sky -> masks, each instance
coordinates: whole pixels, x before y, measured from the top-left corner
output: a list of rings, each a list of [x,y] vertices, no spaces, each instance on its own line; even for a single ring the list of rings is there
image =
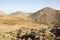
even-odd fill
[[[35,12],[45,7],[51,7],[55,9],[60,10],[60,0],[0,0],[0,11],[3,11],[7,13],[8,14],[12,13],[13,12],[19,11],[28,12]]]

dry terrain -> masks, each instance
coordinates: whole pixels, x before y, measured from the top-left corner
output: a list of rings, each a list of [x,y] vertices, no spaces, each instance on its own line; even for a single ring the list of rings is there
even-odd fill
[[[12,13],[13,14],[8,15],[7,16],[4,12],[0,11],[0,40],[10,40],[10,36],[11,37],[13,36],[9,34],[14,32],[15,34],[19,28],[23,27],[30,28],[31,30],[31,28],[35,29],[46,28],[54,26],[56,23],[60,26],[60,11],[58,10],[53,9],[49,7],[45,7],[47,8],[43,8],[43,9],[38,11],[34,13],[29,14],[31,13],[25,13],[20,11]],[[4,36],[7,36],[7,38],[4,38]]]

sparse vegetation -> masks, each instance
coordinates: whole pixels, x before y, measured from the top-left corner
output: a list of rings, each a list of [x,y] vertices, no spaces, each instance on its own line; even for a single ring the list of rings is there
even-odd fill
[[[19,40],[20,38],[17,37],[17,32],[19,35],[18,35],[20,37],[20,36],[24,36],[24,37],[21,38],[25,38],[25,36],[27,36],[29,34],[29,38],[28,38],[30,40],[32,39],[32,40],[35,40],[35,37],[38,37],[36,36],[37,33],[34,34],[32,38],[30,34],[31,34],[31,29],[33,29],[34,30],[34,32],[38,32],[39,35],[38,36],[40,37],[37,39],[36,40],[43,40],[42,36],[40,34],[44,34],[44,33],[41,32],[38,32],[39,29],[41,31],[42,28],[44,30],[44,32],[46,32],[45,34],[46,40],[55,40],[56,37],[56,35],[53,34],[51,31],[49,31],[50,29],[49,28],[53,28],[57,24],[58,26],[60,26],[60,23],[59,22],[60,22],[60,11],[47,7],[43,9],[31,14],[27,14],[27,13],[26,14],[24,12],[17,12],[15,14],[14,13],[9,15],[5,15],[4,12],[0,12],[0,40]],[[24,27],[25,29],[21,31],[24,31],[24,32],[21,32],[22,34],[20,35],[20,32],[18,32],[18,29],[19,31],[24,28],[21,28],[21,27]],[[47,35],[51,33],[54,35],[53,37],[50,35],[49,36],[46,36]],[[48,29],[47,32],[45,31],[47,29]],[[52,39],[49,39],[49,38],[52,38]],[[47,37],[49,37],[47,38]],[[19,30],[20,29],[20,30]],[[45,29],[45,30],[44,30]],[[27,35],[26,34],[27,34]],[[34,37],[35,36],[35,37]],[[18,38],[18,39],[17,39]],[[33,38],[34,38],[34,39]],[[40,38],[40,39],[39,39]],[[27,39],[26,39],[27,40]]]

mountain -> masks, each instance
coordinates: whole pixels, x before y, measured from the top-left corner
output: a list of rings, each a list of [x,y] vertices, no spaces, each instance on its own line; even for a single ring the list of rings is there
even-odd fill
[[[2,14],[2,16],[6,15],[5,12],[1,11],[0,12],[0,17]]]
[[[17,17],[25,19],[32,13],[27,13],[20,11],[16,11],[18,12],[11,13],[10,16],[15,17]]]
[[[36,12],[29,16],[30,20],[38,23],[46,24],[50,25],[51,24],[55,24],[59,22],[60,22],[60,11],[54,9],[49,7],[46,7]]]

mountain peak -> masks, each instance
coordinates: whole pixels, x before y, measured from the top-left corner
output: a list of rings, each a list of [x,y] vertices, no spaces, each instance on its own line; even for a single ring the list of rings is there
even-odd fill
[[[25,13],[21,11],[18,11],[14,12],[11,14],[10,15],[20,14],[24,14]]]
[[[57,22],[58,21],[57,16],[58,16],[55,9],[48,7],[46,7],[36,12],[30,16],[31,20],[33,20],[39,23],[49,24],[47,23],[50,22],[48,23]]]
[[[47,11],[51,10],[54,11],[52,10],[56,10],[50,7],[46,7],[41,10]]]
[[[46,7],[43,9],[53,9],[50,7]]]

